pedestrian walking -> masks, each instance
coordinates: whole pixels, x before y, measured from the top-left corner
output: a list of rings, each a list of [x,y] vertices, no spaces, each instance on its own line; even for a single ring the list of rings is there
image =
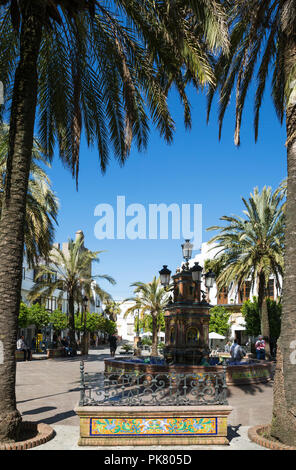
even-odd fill
[[[114,358],[117,347],[117,338],[115,334],[111,335],[109,335],[110,352],[112,358],[113,356]]]

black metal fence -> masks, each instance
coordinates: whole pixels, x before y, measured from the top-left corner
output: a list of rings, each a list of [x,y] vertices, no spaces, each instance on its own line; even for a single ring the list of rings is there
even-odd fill
[[[222,372],[175,373],[174,371],[166,373],[161,372],[157,373],[143,372],[120,372],[86,373],[84,369],[84,362],[80,363],[80,406],[97,406],[101,405],[108,406],[145,406],[196,405],[208,405],[215,404],[224,405],[228,404],[227,400],[226,367],[224,367]]]

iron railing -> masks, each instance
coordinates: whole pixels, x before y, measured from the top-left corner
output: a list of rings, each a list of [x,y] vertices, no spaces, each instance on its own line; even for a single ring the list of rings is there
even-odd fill
[[[208,405],[212,404],[227,405],[226,365],[221,372],[181,373],[170,372],[166,373],[160,372],[156,373],[144,372],[118,372],[86,373],[84,369],[84,362],[80,363],[80,406],[96,406],[100,405],[109,406],[141,406],[198,405]]]

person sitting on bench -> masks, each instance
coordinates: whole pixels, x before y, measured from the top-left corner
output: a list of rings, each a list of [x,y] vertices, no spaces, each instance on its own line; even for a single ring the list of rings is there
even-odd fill
[[[28,361],[31,360],[31,351],[29,347],[26,344],[24,340],[24,336],[21,336],[17,342],[17,350],[23,351],[24,353],[24,361]]]

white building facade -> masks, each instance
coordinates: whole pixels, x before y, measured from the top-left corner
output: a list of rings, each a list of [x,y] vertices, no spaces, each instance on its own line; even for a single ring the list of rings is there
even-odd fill
[[[122,340],[132,343],[134,342],[135,332],[135,319],[134,314],[130,314],[125,317],[125,314],[128,309],[134,305],[134,301],[129,301],[122,303],[122,301],[115,301],[120,304],[120,308],[121,312],[117,318],[117,326],[118,336],[122,337]]]

